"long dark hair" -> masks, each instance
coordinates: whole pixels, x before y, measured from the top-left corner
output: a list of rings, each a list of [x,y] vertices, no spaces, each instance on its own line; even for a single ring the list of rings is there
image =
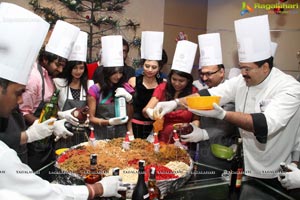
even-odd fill
[[[103,97],[105,97],[110,93],[108,92],[113,91],[119,87],[123,87],[122,86],[125,82],[125,78],[123,70],[123,67],[105,67],[101,66],[100,66],[98,71],[97,69],[97,74],[94,74],[94,80],[95,84],[98,83],[101,87],[101,91],[103,95]],[[121,79],[120,79],[118,83],[111,86],[110,77],[117,72],[121,72],[123,75]]]
[[[173,100],[175,95],[175,90],[173,86],[172,87],[171,78],[173,74],[175,74],[179,75],[179,76],[187,78],[188,82],[185,88],[180,93],[178,96],[179,98],[182,97],[186,96],[192,93],[193,84],[193,78],[191,74],[184,72],[176,70],[171,70],[168,76],[168,79],[166,89],[165,97],[167,101],[169,100]]]
[[[86,63],[81,61],[68,61],[63,73],[65,78],[67,82],[67,84],[66,86],[70,84],[71,83],[73,79],[72,72],[73,68],[77,65],[83,64],[84,66],[84,72],[80,78],[80,83],[87,94],[88,87],[87,89],[87,85],[88,77],[87,67]]]

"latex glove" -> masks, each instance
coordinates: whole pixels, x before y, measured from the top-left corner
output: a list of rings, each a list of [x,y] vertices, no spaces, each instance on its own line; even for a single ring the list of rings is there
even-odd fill
[[[130,102],[132,99],[132,95],[123,88],[120,87],[116,89],[115,92],[115,97],[119,97],[121,96],[125,97],[126,101],[126,102]]]
[[[218,104],[214,103],[213,104],[214,109],[212,110],[202,110],[188,109],[188,110],[196,115],[201,116],[215,118],[222,120],[224,119],[226,115],[226,111],[221,107]]]
[[[67,120],[66,119],[62,119],[62,120],[55,121],[53,126],[54,126],[53,130],[56,137],[56,138],[53,140],[58,141],[61,137],[66,138],[70,136],[73,136],[73,133],[67,130],[65,126],[66,125],[64,125]]]
[[[148,108],[147,107],[146,112],[148,116],[151,120],[154,120],[154,109],[150,108]]]
[[[100,181],[98,181],[102,184],[103,190],[102,198],[103,197],[112,197],[114,196],[120,198],[121,196],[122,195],[118,194],[118,191],[126,191],[127,188],[125,187],[120,186],[122,182],[120,181],[122,180],[120,176],[107,176],[109,177],[105,177]]]
[[[173,111],[173,110],[177,108],[178,105],[176,101],[174,100],[170,101],[168,101],[158,102],[154,109],[154,113],[157,113],[159,116],[158,117],[162,118],[164,115],[168,113]]]
[[[288,164],[287,167],[292,171],[290,172],[280,173],[278,177],[278,179],[283,187],[287,188],[288,190],[298,188],[300,188],[300,171],[296,166],[292,164]]]
[[[58,114],[58,118],[61,119],[65,119],[70,123],[75,126],[79,125],[79,120],[75,117],[72,115],[72,112],[77,108],[75,108],[68,110],[64,111],[60,111],[56,114]]]
[[[128,116],[124,117],[118,117],[110,118],[109,121],[109,125],[119,125],[127,123],[128,119]]]
[[[195,142],[195,143],[200,141],[204,141],[209,139],[209,137],[206,130],[204,129],[202,129],[198,127],[191,123],[190,123],[193,128],[193,130],[190,134],[184,135],[179,136],[181,137],[181,141],[186,142]]]
[[[37,122],[40,120],[35,120],[34,122],[25,132],[27,136],[27,142],[30,143],[34,141],[40,140],[47,137],[51,135],[53,131],[53,122],[56,121],[56,118],[51,118],[41,123]]]

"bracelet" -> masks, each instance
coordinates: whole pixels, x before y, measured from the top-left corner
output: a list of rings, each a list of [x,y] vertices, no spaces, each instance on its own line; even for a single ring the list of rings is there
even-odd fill
[[[95,190],[94,189],[95,193],[95,196],[101,196],[103,193],[103,189],[101,189],[101,187],[100,183],[95,183],[93,186]]]
[[[89,192],[89,198],[87,199],[94,199],[95,195],[95,191],[94,190],[90,184],[86,184],[87,187]]]

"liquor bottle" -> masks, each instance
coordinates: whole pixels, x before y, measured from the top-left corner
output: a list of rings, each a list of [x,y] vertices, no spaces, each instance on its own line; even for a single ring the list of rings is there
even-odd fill
[[[115,117],[126,117],[127,115],[126,101],[125,97],[121,96],[119,97],[115,97]]]
[[[118,193],[122,196],[119,198],[114,197],[113,199],[125,200],[126,198],[126,191],[119,191]],[[118,168],[114,168],[113,171],[112,175],[115,176],[119,176],[120,169]]]
[[[84,181],[89,184],[93,184],[101,180],[101,175],[97,170],[97,154],[91,154],[90,157],[90,167],[89,172],[88,170],[86,177],[85,175]]]
[[[150,170],[150,174],[148,182],[148,188],[149,196],[149,200],[157,200],[161,199],[161,192],[159,188],[156,184],[156,171],[155,167],[151,167]]]
[[[239,191],[242,183],[243,169],[243,164],[242,147],[242,139],[240,138],[238,138],[237,150],[235,155],[232,161],[230,177],[230,190],[233,191]]]
[[[149,200],[149,194],[148,189],[146,185],[144,177],[145,173],[144,167],[145,165],[145,161],[143,160],[139,160],[139,163],[138,180],[133,192],[132,196],[132,200]]]
[[[58,108],[58,104],[57,106],[58,100],[59,91],[60,90],[56,89],[51,98],[49,103],[46,103],[42,110],[42,111],[39,118],[39,123],[40,123],[51,118],[52,117],[56,118],[57,116]]]

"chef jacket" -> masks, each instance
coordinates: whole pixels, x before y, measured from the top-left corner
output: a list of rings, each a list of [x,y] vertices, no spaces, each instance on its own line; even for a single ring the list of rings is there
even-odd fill
[[[300,111],[299,107],[300,103],[300,83],[291,76],[284,73],[277,68],[273,67],[266,79],[256,86],[247,87],[242,75],[228,80],[216,87],[208,89],[209,95],[214,95],[221,96],[221,105],[230,102],[235,102],[236,112],[248,113],[252,115],[254,129],[254,133],[241,129],[240,132],[243,142],[245,174],[253,177],[264,178],[277,178],[280,162],[291,163],[291,153],[294,147],[294,142],[296,141],[300,123]]]
[[[74,200],[86,200],[88,197],[88,190],[86,186],[68,186],[57,184],[52,184],[35,175],[30,168],[30,167],[22,163],[14,150],[9,148],[6,144],[1,141],[0,142],[0,188],[9,190],[14,191],[31,199],[36,200]]]

